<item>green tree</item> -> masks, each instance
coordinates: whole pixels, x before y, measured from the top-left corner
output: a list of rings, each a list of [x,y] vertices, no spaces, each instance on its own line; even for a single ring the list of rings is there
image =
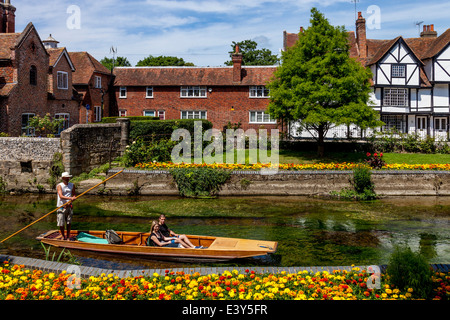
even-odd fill
[[[245,40],[238,42],[233,41],[231,45],[233,51],[229,51],[230,57],[235,53],[236,45],[238,45],[239,49],[243,56],[243,65],[273,65],[279,62],[279,58],[275,55],[268,49],[264,48],[259,50],[257,47],[258,46],[257,42],[250,40]],[[225,65],[231,66],[233,64],[232,60],[225,62]]]
[[[371,71],[349,56],[349,46],[347,33],[343,27],[333,27],[328,21],[315,7],[311,9],[311,26],[299,35],[297,43],[282,54],[282,64],[277,69],[273,78],[268,85],[271,95],[268,111],[273,118],[300,121],[303,127],[315,134],[318,144],[318,156],[324,156],[324,137],[331,126],[342,124],[349,124],[353,123],[364,129],[381,125],[378,113],[369,105]]]
[[[161,56],[155,57],[151,55],[139,61],[136,66],[194,66],[194,64],[190,62],[185,62],[183,58],[181,58],[170,56]]]
[[[126,57],[117,57],[114,62],[114,67],[126,67],[131,66],[131,64]],[[113,60],[114,59],[105,57],[100,62],[106,67],[110,70],[112,70],[113,66]]]

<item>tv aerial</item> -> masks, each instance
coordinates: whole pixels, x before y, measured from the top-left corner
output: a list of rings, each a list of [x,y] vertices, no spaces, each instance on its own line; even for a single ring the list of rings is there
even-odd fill
[[[420,25],[425,21],[415,21],[414,24],[415,25],[418,27],[418,32],[420,37]]]

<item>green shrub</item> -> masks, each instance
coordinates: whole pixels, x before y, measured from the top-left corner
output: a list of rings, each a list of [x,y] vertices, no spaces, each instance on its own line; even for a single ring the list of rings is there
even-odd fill
[[[166,162],[171,161],[171,153],[173,148],[177,143],[177,142],[166,139],[150,141],[146,141],[142,138],[139,138],[129,146],[128,146],[122,158],[122,160],[127,167],[134,166],[139,163],[150,162],[156,161],[157,162]]]
[[[206,168],[180,168],[172,169],[171,173],[176,183],[181,196],[190,197],[204,197],[215,196],[221,189],[231,175],[231,171],[227,170],[215,169],[204,167]]]
[[[353,170],[353,177],[351,180],[352,185],[355,191],[359,194],[374,193],[374,185],[371,179],[371,174],[372,174],[370,169],[362,165],[358,165],[360,166],[356,166]]]
[[[428,298],[432,291],[433,284],[432,279],[433,272],[430,266],[426,260],[421,254],[412,252],[412,250],[408,247],[396,247],[391,257],[386,271],[390,279],[390,281],[393,285],[401,290],[413,289],[412,295],[417,298],[421,298],[425,299]]]
[[[174,130],[179,129],[184,129],[188,130],[191,136],[191,139],[193,139],[194,133],[194,124],[197,120],[202,122],[202,135],[204,131],[212,128],[212,123],[206,120],[192,119],[181,119],[179,120],[174,120],[140,121],[132,121],[130,125],[130,138],[132,139],[143,138],[144,140],[165,139],[170,139],[172,134]]]

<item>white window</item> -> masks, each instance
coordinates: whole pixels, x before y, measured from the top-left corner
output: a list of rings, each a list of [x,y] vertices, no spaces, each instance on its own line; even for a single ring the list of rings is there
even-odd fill
[[[68,89],[68,73],[66,72],[58,71],[57,74],[57,88],[60,89]]]
[[[435,130],[436,130],[440,132],[446,132],[447,130],[447,118],[435,118]]]
[[[262,97],[266,98],[269,97],[269,90],[264,86],[250,86],[250,97]]]
[[[155,111],[153,110],[145,110],[143,113],[144,117],[145,116],[155,117]]]
[[[94,106],[94,122],[100,122],[102,119],[102,111],[101,106]]]
[[[163,110],[159,110],[158,112],[158,116],[160,120],[165,120],[165,111]]]
[[[95,88],[102,88],[102,83],[101,79],[102,80],[100,76],[95,76]]]
[[[120,87],[119,98],[126,98],[127,96],[127,87]]]
[[[119,110],[119,117],[126,117],[127,115],[127,110]]]
[[[206,97],[206,87],[192,86],[188,86],[184,87],[181,87],[181,97]]]
[[[406,122],[403,117],[404,116],[398,115],[382,115],[380,120],[386,124],[381,128],[384,130],[388,130],[386,131],[392,130],[396,130],[400,132],[406,132]]]
[[[29,123],[29,121],[36,115],[33,113],[24,113],[22,114],[21,129],[22,135],[30,136],[34,136],[35,135],[35,131],[33,127],[28,127]]]
[[[404,78],[406,75],[406,67],[405,65],[397,64],[393,64],[392,67],[392,77],[399,78]]]
[[[272,124],[276,123],[276,120],[275,119],[271,119],[270,115],[266,113],[263,111],[250,111],[249,116],[249,123],[259,123]]]
[[[153,87],[146,87],[146,98],[153,98]]]
[[[206,111],[181,111],[181,119],[207,119],[207,115]]]
[[[69,124],[70,116],[68,113],[56,113],[54,119],[63,119],[62,124],[58,129],[58,135],[64,130],[65,130],[69,128]]]
[[[408,106],[408,90],[405,88],[384,88],[383,94],[384,92],[383,105],[386,106],[397,106],[399,107],[404,106]]]

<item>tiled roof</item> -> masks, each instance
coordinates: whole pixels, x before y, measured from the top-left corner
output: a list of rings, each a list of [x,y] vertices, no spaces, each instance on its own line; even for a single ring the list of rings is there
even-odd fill
[[[245,86],[252,85],[265,85],[273,75],[277,66],[242,66],[242,81],[239,83],[233,83],[233,67],[118,67],[113,70],[116,76],[115,85],[120,86],[176,86],[187,85],[210,86],[226,86],[241,85]]]
[[[16,83],[3,83],[1,84],[0,85],[0,96],[4,97],[9,96],[9,95],[12,90],[16,85]]]
[[[54,67],[60,60],[63,55],[67,57],[66,58],[69,64],[72,69],[72,72],[76,70],[72,60],[69,55],[65,47],[61,47],[63,48],[52,48],[46,49],[49,54],[49,66],[50,66]]]
[[[50,55],[49,60],[49,64],[50,66],[54,66],[59,59],[65,48],[56,48],[54,49],[47,49],[47,51],[49,54]]]
[[[71,59],[76,69],[76,70],[73,74],[73,84],[88,84],[94,72],[106,74],[110,74],[110,71],[97,60],[93,57],[87,52],[69,52],[70,59]]]
[[[0,36],[0,59],[10,59],[11,57],[11,50],[15,45],[17,40],[20,36],[22,34],[18,33],[1,33]]]

